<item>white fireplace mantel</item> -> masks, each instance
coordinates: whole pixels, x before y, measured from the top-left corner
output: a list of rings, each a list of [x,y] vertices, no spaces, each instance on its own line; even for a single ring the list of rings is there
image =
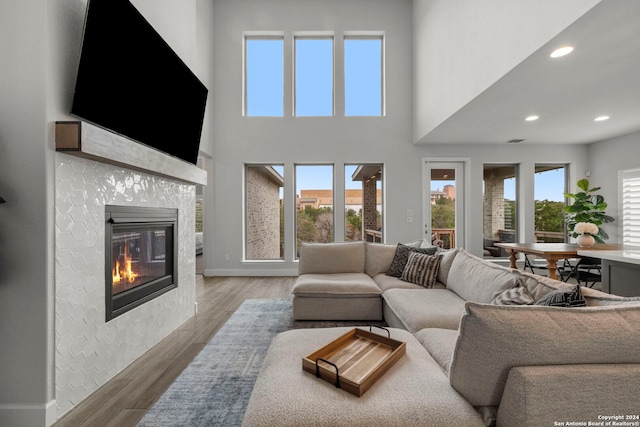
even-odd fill
[[[132,140],[83,121],[57,121],[55,125],[55,135],[56,151],[87,158],[97,161],[176,179],[187,183],[194,184],[207,185],[207,172],[201,168]]]

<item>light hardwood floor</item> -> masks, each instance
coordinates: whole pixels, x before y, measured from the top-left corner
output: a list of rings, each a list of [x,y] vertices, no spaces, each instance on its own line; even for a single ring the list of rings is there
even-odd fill
[[[229,318],[246,298],[291,298],[291,290],[295,277],[223,277],[205,278],[201,275],[197,275],[196,286],[196,299],[198,303],[198,313],[108,382],[58,420],[53,427],[100,427],[105,426],[122,427],[135,426],[148,410]]]

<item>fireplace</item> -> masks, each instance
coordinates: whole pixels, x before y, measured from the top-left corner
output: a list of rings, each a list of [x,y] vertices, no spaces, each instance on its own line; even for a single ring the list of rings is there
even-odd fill
[[[106,205],[105,210],[106,223],[105,234],[106,247],[105,256],[105,284],[106,322],[177,287],[177,209],[120,206]]]

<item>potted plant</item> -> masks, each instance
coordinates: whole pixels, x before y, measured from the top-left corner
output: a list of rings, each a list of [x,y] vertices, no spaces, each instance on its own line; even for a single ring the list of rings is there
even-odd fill
[[[607,206],[603,196],[595,193],[601,188],[599,187],[590,188],[590,184],[588,179],[582,179],[577,182],[578,188],[583,191],[575,193],[564,193],[565,197],[571,199],[575,199],[574,203],[563,208],[566,213],[565,219],[569,232],[570,236],[576,238],[581,235],[587,234],[593,236],[596,243],[602,243],[609,238],[608,234],[599,226],[605,223],[609,223],[615,220],[613,217],[606,215],[605,210]],[[593,224],[597,227],[597,231],[591,226],[579,223]]]

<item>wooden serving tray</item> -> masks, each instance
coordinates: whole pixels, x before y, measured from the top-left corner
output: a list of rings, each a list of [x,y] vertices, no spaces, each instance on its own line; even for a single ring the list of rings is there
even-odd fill
[[[362,396],[390,367],[406,353],[406,343],[392,339],[366,330],[355,328],[302,359],[303,370],[311,373],[358,397]],[[387,328],[382,328],[390,334]]]

